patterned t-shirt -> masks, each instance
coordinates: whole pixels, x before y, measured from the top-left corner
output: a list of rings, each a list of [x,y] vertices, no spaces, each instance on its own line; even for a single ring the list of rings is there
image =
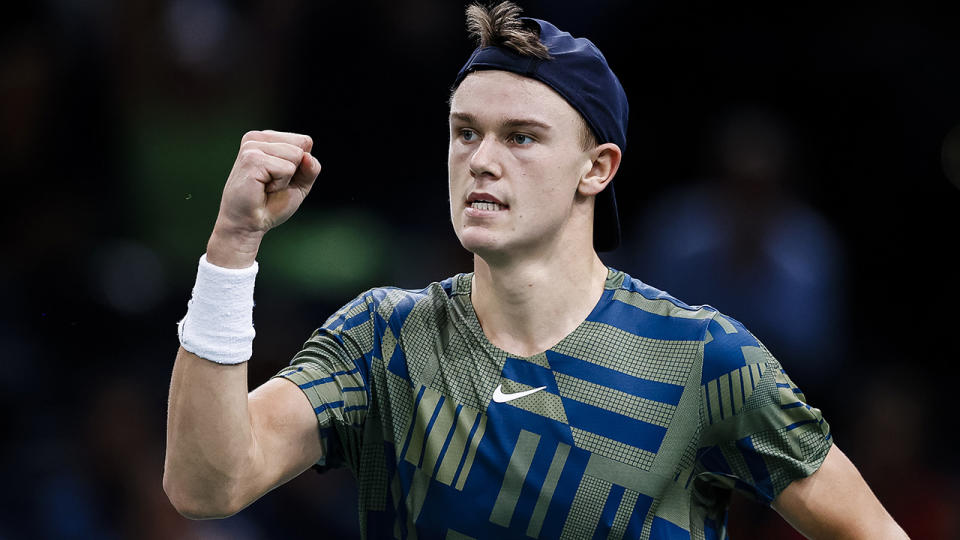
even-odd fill
[[[524,358],[512,356],[487,341],[470,301],[472,274],[461,274],[418,291],[379,287],[366,292],[330,317],[279,375],[297,384],[306,393],[317,415],[325,455],[317,468],[348,466],[358,480],[361,530],[366,538],[725,538],[726,509],[731,490],[738,490],[769,504],[792,481],[812,474],[821,464],[832,442],[829,427],[762,344],[739,323],[708,306],[691,307],[619,271],[610,269],[602,297],[586,320],[547,352]]]

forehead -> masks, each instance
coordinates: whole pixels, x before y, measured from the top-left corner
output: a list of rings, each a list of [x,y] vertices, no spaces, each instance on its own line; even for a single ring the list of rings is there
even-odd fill
[[[569,124],[574,127],[578,126],[579,114],[566,100],[550,87],[540,81],[509,72],[497,70],[485,70],[472,73],[463,80],[454,93],[451,100],[450,113],[463,113],[478,117],[493,118],[512,118],[533,116],[554,125]]]

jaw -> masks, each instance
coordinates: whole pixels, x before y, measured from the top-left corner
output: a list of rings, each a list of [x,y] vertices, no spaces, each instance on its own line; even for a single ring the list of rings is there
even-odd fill
[[[564,243],[558,227],[543,231],[523,230],[510,220],[491,220],[483,222],[470,221],[462,222],[456,231],[462,246],[468,251],[481,258],[491,266],[512,266],[523,261],[538,260],[549,260],[553,258],[552,253],[561,249]]]
[[[522,214],[515,208],[500,219],[486,220],[466,220],[462,214],[454,223],[455,231],[463,247],[493,267],[510,267],[520,264],[535,263],[568,265],[571,257],[578,258],[593,252],[592,214],[576,212],[572,215],[558,216],[549,212],[543,214],[529,208]]]
[[[502,233],[496,225],[488,220],[477,222],[477,220],[466,220],[462,215],[459,224],[455,223],[455,227],[458,238],[465,249],[475,254],[488,253],[502,250],[505,239]]]
[[[506,237],[506,232],[518,228],[510,222],[514,216],[513,210],[508,206],[499,207],[487,204],[468,204],[465,199],[467,195],[463,194],[457,198],[456,203],[451,199],[451,220],[458,237],[465,249],[474,253],[478,250],[497,249]]]

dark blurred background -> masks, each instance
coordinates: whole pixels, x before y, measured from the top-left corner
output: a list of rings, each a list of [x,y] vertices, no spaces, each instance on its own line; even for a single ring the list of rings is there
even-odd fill
[[[453,78],[473,47],[464,33],[463,3],[437,0],[347,2],[187,0],[108,1],[54,0],[4,6],[0,55],[0,154],[5,179],[0,277],[0,475],[9,487],[0,491],[0,538],[264,538],[356,535],[355,488],[349,473],[305,474],[228,520],[192,523],[175,514],[161,488],[167,385],[178,343],[175,333],[218,209],[219,194],[245,130],[270,128],[311,134],[324,170],[306,203],[289,222],[267,236],[261,252],[251,386],[259,385],[283,366],[327,315],[366,288],[389,284],[415,288],[472,267],[449,226],[446,180],[446,98]],[[619,1],[569,2],[527,0],[525,12],[597,42],[620,77],[632,102],[629,145],[616,183],[625,243],[605,261],[692,304],[708,303],[740,320],[773,350],[811,402],[823,409],[836,438],[891,512],[914,538],[960,538],[957,514],[960,486],[954,445],[960,291],[956,264],[960,208],[960,17],[934,4]],[[729,521],[736,538],[792,537],[775,512],[738,500]]]

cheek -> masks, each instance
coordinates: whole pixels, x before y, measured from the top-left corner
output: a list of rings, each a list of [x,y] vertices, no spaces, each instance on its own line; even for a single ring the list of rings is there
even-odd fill
[[[537,179],[540,185],[529,194],[529,199],[532,203],[528,210],[531,217],[536,215],[536,219],[554,224],[567,218],[574,203],[579,179],[567,165],[557,165],[544,169]]]
[[[463,176],[469,174],[468,155],[462,150],[454,149],[452,148],[448,153],[448,179],[451,184],[452,185]]]
[[[555,180],[554,187],[555,195],[559,197],[565,197],[574,198],[579,186],[582,169],[582,162],[569,160],[564,162],[558,162],[558,164],[552,171],[552,176]]]

